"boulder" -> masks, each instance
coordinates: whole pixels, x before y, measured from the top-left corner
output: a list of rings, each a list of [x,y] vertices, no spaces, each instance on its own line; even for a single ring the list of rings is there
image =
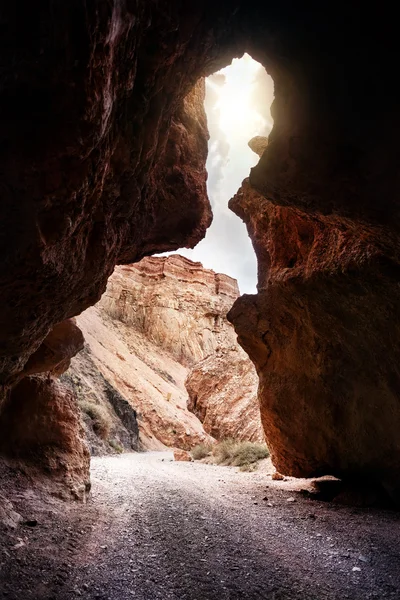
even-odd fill
[[[174,449],[174,459],[175,461],[186,462],[192,462],[192,458],[189,452],[186,451],[181,449]]]

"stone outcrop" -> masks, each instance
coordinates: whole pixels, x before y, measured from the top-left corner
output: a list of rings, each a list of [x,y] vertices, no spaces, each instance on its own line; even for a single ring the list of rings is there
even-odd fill
[[[86,338],[86,350],[73,359],[72,367],[67,376],[74,381],[80,404],[84,406],[85,402],[100,403],[108,412],[113,423],[109,436],[126,448],[126,439],[115,418],[118,411],[110,402],[105,389],[106,384],[136,411],[140,435],[140,447],[148,449],[160,449],[166,446],[188,450],[198,443],[212,441],[212,437],[239,437],[245,439],[260,436],[260,418],[256,395],[257,380],[252,363],[238,346],[233,328],[226,320],[226,314],[239,294],[236,280],[204,268],[199,264],[176,254],[168,257],[146,258],[136,264],[117,268],[109,281],[106,292],[96,307],[89,309],[76,319]],[[198,403],[189,402],[185,381],[188,374],[198,392]],[[93,452],[104,452],[107,448],[89,434]]]
[[[56,325],[50,332],[36,351],[30,357],[21,373],[19,374],[19,378],[32,374],[43,373],[47,372],[53,375],[59,376],[69,369],[71,358],[83,349],[84,345],[84,340],[82,332],[76,324],[75,319],[69,319]]]
[[[65,490],[76,499],[84,500],[90,488],[89,479],[89,452],[85,439],[74,394],[60,383],[52,378],[40,376],[28,376],[16,385],[3,407],[0,422],[0,454],[15,463],[16,468],[28,469],[32,477],[38,482],[45,476],[60,484],[61,491]]]
[[[79,411],[75,394],[56,379],[68,369],[72,357],[83,348],[84,342],[82,333],[74,319],[68,319],[56,325],[49,333],[35,352],[30,357],[22,371],[14,375],[11,387],[4,395],[0,408],[0,455],[17,468],[25,472],[30,479],[35,481],[36,488],[42,486],[48,489],[49,479],[56,488],[58,493],[68,498],[85,500],[90,487],[89,480],[89,454],[79,416]]]
[[[393,267],[388,265],[383,269],[384,246],[390,246],[391,240],[382,236],[382,231],[367,224],[355,226],[353,221],[337,216],[316,216],[296,209],[279,206],[265,199],[246,181],[229,205],[246,223],[256,251],[259,265],[259,291],[257,295],[245,295],[237,301],[228,316],[235,325],[239,340],[255,364],[260,380],[259,397],[263,424],[274,464],[281,473],[299,476],[314,476],[328,473],[345,478],[360,475],[379,481],[392,491],[398,474],[400,411],[397,382],[398,358],[393,342],[400,334],[400,326],[395,318],[400,304],[400,296],[393,278]]]
[[[215,438],[220,440],[229,438],[259,442],[264,442],[264,433],[261,422],[257,395],[258,379],[253,365],[244,351],[232,341],[230,347],[221,348],[213,355],[196,364],[190,371],[186,380],[186,388],[188,392],[188,408],[200,419],[206,432]]]
[[[247,220],[260,228],[252,233],[259,260],[260,294],[240,301],[232,315],[244,346],[250,351],[262,379],[262,406],[280,404],[269,411],[276,461],[290,471],[303,474],[323,470],[399,481],[400,449],[393,439],[399,412],[398,330],[400,322],[398,295],[400,202],[398,168],[399,112],[396,74],[399,60],[396,8],[354,3],[262,3],[257,0],[148,1],[144,0],[36,3],[22,0],[17,11],[13,2],[3,4],[0,17],[2,35],[1,142],[0,382],[5,395],[53,327],[97,302],[115,265],[130,263],[152,253],[196,244],[212,219],[206,193],[206,126],[196,82],[246,51],[263,64],[275,81],[274,124],[267,148],[250,177],[251,186],[272,205],[265,214],[254,204]],[[271,210],[279,217],[274,225],[284,258],[270,270],[269,229],[261,235]],[[299,419],[298,431],[279,433],[281,424]],[[366,431],[372,431],[374,451],[363,455]]]
[[[158,347],[168,352],[180,363],[186,366],[192,365],[215,352],[218,347],[225,346],[233,343],[232,329],[225,319],[226,314],[239,294],[237,282],[230,277],[203,268],[202,264],[194,262],[179,255],[173,255],[169,257],[145,258],[140,263],[123,267],[117,267],[98,306],[108,315],[143,334]]]
[[[268,137],[262,136],[254,136],[248,143],[248,145],[252,151],[256,153],[257,155],[261,157],[266,149],[268,145]]]

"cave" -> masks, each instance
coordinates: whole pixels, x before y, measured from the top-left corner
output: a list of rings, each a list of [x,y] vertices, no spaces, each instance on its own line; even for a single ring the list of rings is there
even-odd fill
[[[247,53],[263,66],[274,80],[273,126],[265,152],[228,204],[246,226],[258,260],[258,292],[238,299],[228,314],[242,346],[257,368],[262,421],[275,466],[282,474],[303,477],[327,475],[380,485],[398,503],[400,484],[400,426],[398,198],[398,98],[395,74],[399,55],[394,9],[340,2],[333,5],[287,3],[276,5],[254,1],[145,2],[141,0],[26,2],[3,5],[0,15],[2,29],[1,144],[1,239],[0,452],[7,459],[67,483],[76,499],[87,495],[89,459],[71,395],[56,378],[67,370],[71,358],[82,348],[83,340],[73,318],[99,300],[116,265],[129,265],[154,254],[194,247],[204,236],[213,216],[206,191],[207,127],[203,105],[204,79]]]
[[[131,263],[154,253],[193,246],[203,237],[212,217],[205,189],[206,127],[197,82],[247,52],[264,66],[275,82],[274,123],[267,150],[231,202],[231,208],[245,221],[258,258],[258,294],[238,301],[229,314],[242,344],[256,366],[260,380],[260,399],[266,431],[276,464],[280,471],[296,475],[330,474],[379,480],[394,496],[398,485],[399,443],[397,434],[399,414],[397,243],[397,110],[392,72],[397,53],[391,15],[345,6],[304,8],[291,3],[282,7],[260,6],[255,2],[202,2],[194,7],[171,3],[95,2],[85,7],[77,1],[65,6],[60,3],[27,5],[21,20],[11,5],[2,9],[4,74],[2,92],[2,245],[1,382],[8,413],[12,408],[13,391],[23,380],[57,367],[51,348],[51,331],[98,300],[115,265]],[[74,345],[65,341],[63,360],[68,360]]]

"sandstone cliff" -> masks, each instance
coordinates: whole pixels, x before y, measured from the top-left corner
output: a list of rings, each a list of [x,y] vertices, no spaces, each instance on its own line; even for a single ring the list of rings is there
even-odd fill
[[[257,395],[258,380],[256,372],[247,354],[233,340],[230,347],[221,348],[213,355],[196,364],[190,371],[186,380],[186,388],[189,396],[188,401],[188,407],[201,421],[205,430],[216,439],[224,439],[229,438],[259,442],[264,442],[264,433],[261,422],[259,405]]]
[[[101,404],[107,411],[112,423],[109,437],[125,447],[129,446],[104,389],[105,382],[137,411],[141,448],[160,449],[163,445],[189,449],[198,443],[209,439],[208,433],[215,437],[236,437],[250,439],[260,437],[260,417],[256,397],[257,380],[253,365],[237,344],[233,327],[227,322],[226,314],[239,294],[236,281],[229,277],[203,268],[201,264],[177,255],[167,257],[147,258],[136,264],[117,268],[109,281],[107,289],[97,306],[89,309],[78,317],[78,323],[84,333],[86,342],[85,351],[73,359],[69,376],[75,384],[81,404],[83,400]],[[197,403],[191,400],[187,409],[188,395],[185,384],[188,373],[192,380],[191,389],[197,388]],[[90,436],[93,451],[103,452],[106,447]]]
[[[352,221],[336,216],[310,215],[297,209],[279,206],[263,198],[246,180],[229,205],[246,222],[257,255],[259,267],[259,291],[257,295],[246,295],[236,301],[228,316],[235,326],[240,342],[254,362],[260,379],[259,396],[263,424],[274,464],[280,472],[296,476],[316,476],[328,473],[348,479],[360,470],[373,481],[380,481],[391,494],[396,478],[400,410],[397,399],[396,374],[398,370],[397,355],[387,352],[391,342],[400,336],[399,324],[388,317],[394,307],[386,298],[397,298],[400,307],[400,295],[391,286],[391,267],[387,267],[387,278],[379,277],[383,248],[391,240],[377,239],[375,230],[366,224],[355,229]],[[390,386],[385,379],[388,367],[393,376]],[[390,320],[390,333],[383,334]],[[358,274],[356,283],[352,277],[355,270]],[[383,302],[382,293],[388,293]]]
[[[109,2],[36,2],[21,0],[16,11],[14,2],[3,3],[0,20],[2,26],[0,112],[1,125],[0,282],[0,378],[2,398],[6,398],[30,359],[56,325],[97,303],[116,264],[132,263],[151,253],[191,246],[203,237],[211,218],[206,186],[207,129],[201,106],[201,80],[246,51],[264,65],[275,81],[274,124],[267,147],[249,180],[260,199],[244,214],[259,258],[260,295],[240,301],[232,315],[244,346],[250,352],[261,377],[262,405],[268,408],[275,460],[289,471],[303,474],[318,471],[389,481],[400,489],[400,449],[397,432],[400,428],[399,275],[400,178],[398,145],[400,124],[396,76],[400,54],[395,3],[379,11],[374,4],[347,3],[261,3],[257,0],[205,0],[183,3],[176,0]],[[270,277],[270,234],[283,253]],[[301,424],[296,433],[281,425],[296,417]],[[366,454],[368,431],[374,442]],[[267,223],[272,213],[276,218],[271,229]]]

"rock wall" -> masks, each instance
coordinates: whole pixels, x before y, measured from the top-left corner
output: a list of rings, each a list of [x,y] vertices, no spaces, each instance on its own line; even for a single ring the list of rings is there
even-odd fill
[[[98,306],[108,315],[143,334],[157,346],[171,354],[179,363],[189,366],[214,353],[218,347],[233,344],[232,328],[225,319],[226,314],[239,295],[239,291],[236,280],[204,268],[200,263],[196,263],[179,255],[174,255],[169,257],[145,258],[140,263],[122,267],[117,267]]]
[[[384,264],[385,248],[393,242],[382,231],[367,224],[355,226],[352,221],[336,216],[313,216],[296,209],[278,206],[262,197],[247,180],[230,203],[231,208],[246,221],[257,254],[259,267],[259,293],[254,296],[244,296],[237,301],[227,317],[234,322],[241,343],[255,364],[260,380],[259,397],[264,428],[275,466],[281,472],[297,476],[316,476],[328,473],[342,477],[363,476],[382,483],[390,490],[396,485],[398,471],[400,414],[398,377],[399,366],[395,340],[400,334],[397,316],[400,298],[393,265]]]
[[[176,254],[168,257],[146,258],[135,264],[117,268],[109,281],[106,292],[96,307],[89,309],[78,318],[79,325],[85,335],[86,343],[85,351],[73,359],[69,377],[79,381],[78,397],[81,403],[88,400],[99,403],[111,414],[115,411],[104,396],[104,381],[113,387],[137,413],[141,448],[160,449],[166,446],[188,449],[201,442],[211,441],[211,437],[239,437],[245,439],[260,437],[260,418],[256,395],[257,380],[252,363],[237,345],[235,332],[225,316],[239,294],[236,280],[204,268],[199,264]],[[185,384],[188,374],[202,390],[195,405],[192,400],[187,407],[188,396]],[[112,418],[114,430],[109,434],[125,447],[124,439],[117,430],[117,420]],[[104,445],[99,447],[91,435],[92,450],[99,452],[106,450]],[[242,380],[240,374],[245,374],[246,381]]]
[[[201,361],[191,369],[185,383],[188,394],[188,409],[194,413],[202,423],[205,430],[213,437],[220,440],[230,438],[238,440],[248,440],[256,442],[264,442],[264,434],[260,417],[260,409],[257,395],[258,379],[253,365],[244,351],[233,342],[230,347],[221,348],[213,355]]]
[[[35,3],[22,0],[17,12],[13,3],[5,3],[0,13],[2,44],[0,55],[2,67],[0,157],[0,246],[2,259],[0,267],[0,381],[4,397],[54,326],[98,301],[116,264],[128,264],[152,253],[195,244],[203,236],[211,217],[206,192],[206,127],[196,82],[247,51],[264,65],[275,81],[274,126],[267,148],[249,178],[253,188],[279,210],[280,247],[297,247],[306,266],[295,282],[289,281],[297,254],[285,260],[269,278],[268,234],[252,233],[260,264],[260,294],[256,300],[244,299],[233,315],[243,344],[249,349],[263,380],[263,405],[271,387],[287,378],[290,397],[302,399],[295,407],[305,435],[284,435],[274,454],[276,461],[297,474],[325,470],[399,480],[400,453],[387,422],[397,423],[399,382],[398,359],[399,187],[399,139],[400,121],[396,73],[399,60],[396,8],[354,3],[260,3],[256,0],[202,0],[196,3],[145,0]],[[287,330],[293,347],[279,367],[267,368],[269,336],[277,336],[273,348],[285,343]],[[366,430],[372,430],[377,453],[369,462],[353,449]],[[313,458],[304,457],[304,439],[319,438],[319,427],[335,443],[318,442]],[[338,380],[354,411],[346,412],[334,393]],[[308,314],[292,322],[298,295]],[[321,363],[306,361],[315,339]],[[252,207],[253,224],[266,220],[258,205]],[[293,405],[282,394],[279,411],[288,403],[287,415]],[[319,405],[319,421],[307,417]],[[278,436],[280,419],[270,426]],[[292,232],[294,214],[301,228]],[[297,364],[292,378],[289,358]],[[280,301],[286,312],[278,318]],[[374,420],[372,406],[381,407]],[[347,438],[338,433],[344,423]],[[272,423],[278,411],[269,411]]]
[[[13,390],[3,407],[0,423],[0,454],[10,460],[15,469],[27,472],[38,488],[44,480],[44,485],[48,486],[46,479],[50,478],[54,484],[58,484],[61,495],[84,501],[90,488],[89,477],[89,466],[90,458],[74,394],[54,379],[41,376],[31,376],[23,379]]]

